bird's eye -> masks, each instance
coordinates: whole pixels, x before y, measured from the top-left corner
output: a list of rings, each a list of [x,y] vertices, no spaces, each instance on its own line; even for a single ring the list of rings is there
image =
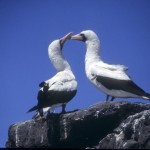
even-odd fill
[[[81,33],[80,36],[82,36],[83,42],[85,42],[87,40],[84,34]]]

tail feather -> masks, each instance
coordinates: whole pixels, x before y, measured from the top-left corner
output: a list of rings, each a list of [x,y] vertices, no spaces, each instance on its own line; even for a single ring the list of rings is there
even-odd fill
[[[150,100],[150,94],[149,93],[145,93],[145,95],[141,97],[143,97],[145,99]]]
[[[38,109],[38,106],[35,106],[33,107],[26,112],[28,113]]]

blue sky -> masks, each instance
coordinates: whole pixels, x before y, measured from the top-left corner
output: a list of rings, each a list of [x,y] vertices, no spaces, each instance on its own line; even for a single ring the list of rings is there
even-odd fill
[[[54,40],[60,38],[70,31],[76,34],[84,30],[90,29],[96,32],[101,41],[101,56],[104,61],[111,64],[121,64],[129,67],[129,74],[135,83],[144,89],[145,91],[150,93],[150,63],[149,59],[150,55],[150,0],[0,0],[0,73],[0,84],[1,98],[0,113],[1,117],[0,132],[0,147],[4,147],[8,137],[8,129],[11,124],[31,119],[34,113],[25,114],[27,110],[37,103],[37,93],[39,89],[39,83],[52,77],[56,72],[49,60],[48,55],[48,45]],[[76,109],[80,109],[88,107],[98,102],[103,102],[105,99],[105,95],[99,91],[90,83],[86,77],[84,67],[85,46],[84,43],[76,41],[68,41],[64,47],[64,55],[70,64],[78,82],[78,91],[75,97],[68,104],[66,110],[70,111]],[[128,99],[127,101],[150,103],[149,101],[137,99]]]

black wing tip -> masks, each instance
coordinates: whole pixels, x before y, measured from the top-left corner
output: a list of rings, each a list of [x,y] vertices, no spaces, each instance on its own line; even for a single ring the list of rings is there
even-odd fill
[[[33,107],[27,111],[27,113],[31,112],[38,109],[38,108],[39,107],[35,106]]]

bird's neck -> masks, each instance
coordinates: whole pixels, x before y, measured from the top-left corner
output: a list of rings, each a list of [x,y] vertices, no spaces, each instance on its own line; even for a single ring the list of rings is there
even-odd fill
[[[69,64],[65,58],[64,57],[62,53],[62,51],[55,51],[55,52],[51,54],[49,52],[49,57],[53,65],[58,72],[61,71],[67,70],[71,70],[71,68]]]
[[[91,64],[93,62],[102,61],[99,54],[100,46],[100,41],[97,39],[95,39],[95,40],[87,42],[86,45],[87,48],[85,58],[85,65],[87,66]]]

